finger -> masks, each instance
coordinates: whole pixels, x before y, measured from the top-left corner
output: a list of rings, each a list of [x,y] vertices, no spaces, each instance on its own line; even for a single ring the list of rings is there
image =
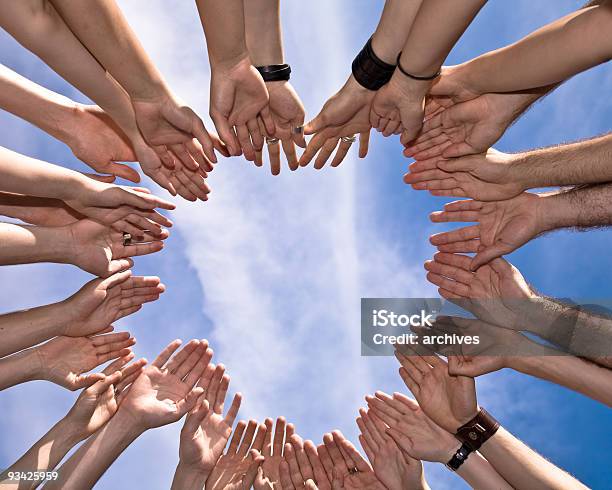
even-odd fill
[[[226,146],[232,156],[237,156],[241,155],[240,144],[233,129],[229,124],[226,118],[211,111],[210,115],[218,134],[221,140]]]
[[[264,422],[266,427],[266,431],[264,443],[262,450],[262,454],[266,457],[272,456],[272,439],[274,431],[273,420],[267,417]]]
[[[292,481],[290,468],[289,464],[286,460],[282,460],[279,465],[279,479],[281,484],[282,490],[294,490],[295,487]]]
[[[376,458],[376,453],[372,450],[370,446],[366,441],[363,435],[359,435],[358,438],[361,445],[367,457],[372,465],[374,465],[374,462]]]
[[[284,417],[278,417],[276,422],[273,445],[273,455],[277,456],[278,455],[282,454],[283,449],[285,441],[286,421]]]
[[[290,474],[291,480],[293,484],[297,488],[303,488],[304,480],[301,474],[300,469],[298,464],[293,446],[287,442],[284,447],[284,460],[288,463],[289,467]]]
[[[225,400],[229,386],[230,382],[230,378],[227,374],[223,374],[220,380],[219,385],[213,406],[214,411],[219,414],[223,413],[224,406]]]
[[[313,470],[314,480],[320,484],[322,484],[328,480],[327,474],[318,454],[317,448],[312,441],[309,440],[304,442],[304,448],[306,455]]]
[[[255,157],[255,150],[251,141],[247,126],[245,125],[236,126],[236,132],[238,139],[241,148],[245,158],[250,161],[254,161]]]
[[[291,444],[294,450],[299,467],[303,480],[314,479],[314,474],[313,469],[309,461],[304,448],[304,444],[301,438],[294,434],[291,438]]]
[[[346,466],[346,462],[341,453],[334,439],[332,434],[325,434],[323,438],[323,442],[328,452],[334,467],[350,469]]]
[[[212,172],[212,163],[217,163],[217,159],[214,151],[215,145],[219,146],[220,142],[217,138],[213,139],[200,118],[196,116],[195,121],[192,125],[192,133],[195,138],[195,142],[193,139],[186,143],[187,148],[197,162],[207,170]],[[201,155],[201,158],[195,155]]]
[[[339,431],[334,431],[334,438],[337,442],[340,448],[343,452],[349,459],[352,463],[353,467],[356,467],[359,471],[366,472],[371,471],[371,468],[367,462],[363,457],[357,450],[352,443],[342,436]]]
[[[246,456],[250,449],[253,442],[258,425],[255,420],[249,420],[244,436],[241,442],[237,452],[238,456]]]
[[[474,277],[472,273],[462,269],[452,266],[433,261],[426,261],[424,265],[425,269],[431,272],[448,278],[466,285],[470,285]]]
[[[430,214],[430,219],[434,222],[475,222],[479,221],[480,215],[480,211],[438,211]]]
[[[480,248],[480,239],[474,239],[472,240],[462,241],[453,243],[438,245],[437,247],[440,252],[449,253],[473,253],[477,252]]]
[[[353,144],[351,142],[347,142],[340,140],[340,143],[331,164],[332,167],[336,167],[341,164]]]
[[[279,175],[281,170],[280,150],[280,146],[279,141],[275,143],[270,143],[266,146],[268,146],[268,150],[270,161],[270,166],[272,175]]]
[[[182,143],[177,144],[169,145],[170,150],[176,157],[185,167],[195,171],[199,168],[198,164],[192,157],[186,146]]]
[[[237,423],[237,424],[234,430],[227,452],[228,455],[236,454],[238,450],[242,436],[247,426],[247,422],[242,420]]]
[[[118,370],[120,370],[135,357],[135,353],[131,352],[124,356],[117,359],[113,362],[108,365],[102,372],[103,374],[108,375]],[[125,371],[124,374],[125,376]]]
[[[479,225],[474,225],[462,228],[448,232],[441,233],[430,236],[430,243],[436,246],[455,242],[471,240],[480,237],[480,229]]]
[[[186,397],[180,400],[176,404],[176,412],[177,420],[179,419],[194,408],[196,404],[198,399],[203,391],[201,388],[194,388],[188,393]]]
[[[168,344],[156,358],[151,365],[161,369],[165,365],[168,360],[180,346],[182,342],[181,340],[177,339]]]
[[[339,138],[329,138],[325,143],[319,152],[315,160],[314,169],[321,169],[325,164],[335,149],[338,143]]]
[[[299,167],[299,162],[297,157],[295,145],[293,140],[281,140],[283,151],[286,157],[288,165],[291,171],[296,171]]]
[[[213,356],[213,351],[209,348],[207,348],[207,342],[202,344],[204,348],[204,352],[198,361],[196,365],[189,373],[185,378],[184,382],[187,386],[191,388],[196,384],[203,374],[210,362]]]
[[[231,426],[234,422],[237,415],[238,414],[242,399],[242,395],[238,392],[234,397],[226,416],[224,420],[227,424]]]
[[[476,254],[471,263],[470,270],[475,271],[480,267],[487,264],[493,260],[513,251],[516,248],[499,240],[492,245],[485,247]]]
[[[261,132],[258,124],[257,119],[252,119],[247,121],[246,125],[249,132],[251,141],[255,151],[262,151],[264,143],[264,138]]]
[[[175,376],[182,380],[183,380],[195,370],[197,371],[201,366],[201,371],[197,375],[194,381],[195,382],[199,377],[205,369],[205,365],[202,366],[200,362],[205,352],[207,346],[203,346],[201,341],[186,359],[184,362],[179,365],[174,373]]]
[[[305,150],[301,156],[299,160],[299,164],[303,167],[308,165],[328,139],[327,137],[327,133],[317,133],[308,143]]]
[[[333,461],[325,444],[317,445],[317,455],[320,462],[323,467],[329,481],[331,481],[332,477],[333,469],[334,466]]]

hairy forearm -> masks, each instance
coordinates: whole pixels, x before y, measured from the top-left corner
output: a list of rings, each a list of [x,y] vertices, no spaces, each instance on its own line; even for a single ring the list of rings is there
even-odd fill
[[[408,35],[411,29],[416,16],[422,3],[422,0],[386,0],[381,18],[372,38],[372,47],[377,56],[387,63],[391,64],[395,64],[399,54],[406,43]]]
[[[26,0],[17,4],[0,3],[0,23],[18,42],[41,58],[57,73],[86,95],[108,114],[110,115],[132,142],[139,137],[139,133],[129,98],[125,91],[77,38],[52,5],[48,3],[32,2]],[[94,3],[71,2],[88,8]],[[41,4],[46,7],[41,9]]]
[[[196,0],[197,6],[207,42],[207,47],[210,63],[213,70],[219,66],[231,67],[248,56],[248,52],[245,34],[245,21],[243,0],[226,0],[222,3],[215,0]]]
[[[401,64],[409,73],[420,76],[427,76],[435,73],[440,67],[454,45],[486,2],[486,0],[466,0],[459,2],[452,0],[428,0],[423,2],[417,14],[403,49],[401,59]]]
[[[79,188],[85,177],[78,173],[49,163],[34,159],[0,147],[0,173],[3,177],[0,181],[0,191],[28,195],[38,197],[64,200],[72,196]]]
[[[0,265],[10,265],[45,262],[52,263],[67,263],[71,254],[71,242],[69,230],[63,228],[41,227],[0,223]]]
[[[544,86],[560,82],[580,72],[609,60],[612,55],[612,32],[609,28],[612,18],[612,10],[609,5],[603,4],[598,6],[581,9],[538,30],[514,44],[485,54],[464,65],[465,86],[476,93],[507,92]]]
[[[68,225],[83,218],[81,215],[67,206],[63,201],[56,199],[34,197],[25,195],[0,192],[0,215],[18,219],[29,224],[41,226],[63,226]]]
[[[171,488],[171,490],[202,490],[204,487],[209,473],[196,470],[192,468],[184,466],[179,462],[175,472]]]
[[[499,474],[487,460],[478,453],[472,453],[464,463],[459,468],[456,473],[475,490],[487,490],[491,489],[500,490],[512,490],[512,488]]]
[[[0,356],[6,356],[20,351],[23,349],[36,345],[49,339],[62,334],[62,322],[66,313],[64,304],[62,302],[21,311],[0,315],[0,338],[2,338],[0,345]]]
[[[514,488],[536,490],[547,490],[553,488],[561,490],[587,489],[584,485],[570,475],[548,461],[516,438],[501,426],[496,433],[482,445],[480,452],[503,478]]]
[[[546,354],[535,356],[524,356],[512,358],[508,366],[518,371],[568,388],[612,407],[612,370],[570,355],[551,355],[554,351],[545,347],[541,348],[550,351]]]
[[[0,486],[4,489],[17,489],[22,490],[26,488],[34,488],[40,483],[33,479],[31,482],[17,481],[12,482],[7,480],[7,476],[8,472],[52,471],[64,457],[81,439],[74,431],[72,425],[68,419],[64,418],[56,424],[17,461],[9,468],[0,475]]]
[[[587,140],[519,153],[513,156],[513,162],[511,166],[511,179],[522,184],[524,189],[581,184],[588,184],[608,182],[612,181],[612,133]]]
[[[97,0],[86,2],[75,2],[71,0],[50,0],[73,32],[102,65],[127,91],[132,98],[141,99],[153,98],[164,95],[167,90],[163,77],[149,57],[114,0]]]
[[[57,480],[48,483],[45,488],[54,489],[71,489],[92,488],[100,478],[125,449],[142,433],[134,429],[133,421],[127,417],[119,410],[110,420],[110,421],[97,432],[70,457],[58,470],[59,476]]]
[[[280,20],[280,0],[244,0],[244,15],[246,43],[248,48],[248,52],[252,62],[256,66],[280,64],[284,63],[281,23]]]

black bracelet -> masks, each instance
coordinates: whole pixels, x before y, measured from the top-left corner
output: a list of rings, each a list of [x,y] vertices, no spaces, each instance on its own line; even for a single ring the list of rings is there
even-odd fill
[[[446,465],[450,469],[453,471],[457,471],[461,465],[465,462],[472,451],[470,447],[464,443],[456,452]]]
[[[434,75],[430,76],[419,76],[411,74],[404,69],[401,65],[400,60],[402,54],[401,52],[398,56],[397,61],[397,67],[400,71],[403,74],[409,78],[419,81],[429,81],[433,80],[439,76],[442,70],[438,70]]]
[[[272,65],[260,66],[256,67],[265,82],[282,81],[286,81],[290,80],[291,69],[290,65],[286,64],[278,64]]]
[[[370,38],[362,49],[355,58],[352,64],[352,74],[358,83],[367,89],[376,91],[389,82],[395,70],[395,65],[387,63],[379,58],[374,52],[372,48],[372,38]]]

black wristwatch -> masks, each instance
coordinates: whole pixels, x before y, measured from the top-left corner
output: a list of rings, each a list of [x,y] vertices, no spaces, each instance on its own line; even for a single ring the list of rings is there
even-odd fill
[[[256,68],[259,72],[265,82],[284,81],[290,81],[291,69],[290,65],[286,64],[276,64],[278,65],[273,65],[257,66]]]
[[[467,444],[463,443],[450,460],[446,464],[447,467],[453,471],[457,471],[462,464],[466,461],[469,455],[473,452]]]

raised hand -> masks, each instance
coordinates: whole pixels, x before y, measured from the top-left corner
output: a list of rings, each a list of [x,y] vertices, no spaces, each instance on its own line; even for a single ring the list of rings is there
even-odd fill
[[[197,385],[205,390],[205,394],[200,397],[196,406],[187,416],[181,434],[179,454],[180,457],[178,471],[203,474],[202,483],[209,476],[223,452],[232,431],[232,427],[240,407],[242,398],[240,394],[236,394],[226,415],[223,415],[225,400],[229,386],[230,379],[222,365],[215,366],[209,363],[213,353],[211,349],[207,349],[205,354],[200,362],[205,363],[206,368]]]
[[[474,417],[478,411],[474,380],[468,377],[460,376],[451,376],[448,371],[448,364],[435,354],[427,355],[420,355],[406,347],[406,350],[410,352],[408,356],[396,351],[396,357],[402,366],[399,371],[402,379],[406,385],[414,395],[420,407],[434,422],[452,434],[456,433],[457,429]]]
[[[360,134],[360,147],[359,156],[364,159],[367,154],[371,126],[369,119],[370,108],[376,92],[364,88],[351,75],[343,87],[325,103],[320,113],[304,127],[304,135],[315,135],[309,142],[299,162],[301,166],[306,166],[319,153],[315,163],[315,168],[319,169],[323,167],[340,141],[341,142],[335,157],[332,162],[332,166],[337,166],[342,162],[351,146],[350,140],[342,141],[341,137],[350,138]]]
[[[483,201],[499,201],[513,198],[521,194],[525,187],[514,175],[514,166],[517,156],[503,153],[491,149],[483,154],[466,156],[459,158],[447,159],[440,157],[433,157],[429,159],[415,162],[409,166],[409,172],[404,177],[404,182],[411,185],[416,190],[428,190],[432,195],[441,196],[467,197]]]
[[[94,433],[107,422],[116,412],[123,395],[121,394],[125,387],[137,377],[146,363],[144,359],[125,365],[133,358],[133,354],[124,356],[108,366],[103,372],[97,375],[99,379],[89,387],[82,391],[74,405],[68,413],[66,418],[70,421],[70,427],[77,433],[80,440],[85,439]]]
[[[470,268],[474,270],[498,257],[510,253],[537,236],[544,229],[544,220],[540,208],[540,195],[529,193],[523,193],[516,197],[505,201],[487,202],[469,200],[452,202],[444,206],[444,211],[431,213],[431,220],[435,222],[476,222],[480,224],[470,226],[447,232],[437,234],[430,236],[430,242],[443,252],[476,253]]]
[[[226,452],[220,457],[206,482],[205,490],[247,490],[251,488],[256,477],[259,467],[264,459],[260,452],[263,446],[266,429],[265,425],[258,426],[256,420],[250,420],[247,425],[246,421],[241,421],[237,424]]]
[[[434,284],[438,286],[440,295],[466,309],[482,320],[506,328],[519,330],[525,325],[521,325],[521,317],[520,304],[533,299],[537,296],[518,270],[504,259],[498,258],[472,272],[470,268],[472,261],[468,256],[439,252],[434,255],[434,260],[425,262],[425,268],[428,272],[427,279]]]
[[[262,454],[265,458],[263,464],[259,467],[256,478],[253,484],[255,490],[276,490],[280,489],[284,490],[284,485],[281,485],[280,476],[280,466],[283,459],[283,452],[285,445],[285,441],[288,441],[295,431],[293,424],[286,424],[284,417],[278,417],[274,427],[272,419],[266,419],[265,422],[266,431]]]
[[[315,473],[305,449],[304,443],[300,437],[295,434],[291,436],[291,442],[284,445],[284,455],[279,467],[280,479],[280,486],[275,486],[284,490],[299,490],[303,489],[312,490],[318,490],[324,488],[324,486],[318,486],[315,482]],[[313,448],[315,446],[310,442]],[[275,488],[273,487],[264,487],[267,488]]]
[[[423,411],[415,401],[399,393],[394,393],[392,397],[382,392],[376,392],[375,397],[366,397],[369,408],[368,415],[372,414],[389,427],[384,430],[386,434],[393,439],[400,448],[416,460],[423,460],[445,464],[450,460],[461,444],[452,434],[434,423]]]
[[[275,127],[274,138],[279,140],[286,157],[290,170],[295,171],[299,166],[295,145],[305,148],[306,144],[303,133],[295,130],[303,127],[305,112],[302,102],[290,83],[286,81],[266,82],[266,87],[269,94],[269,105],[271,117]],[[281,172],[279,143],[267,143],[272,175],[277,175]],[[255,163],[258,167],[263,165],[262,151],[255,151]],[[266,134],[265,127],[260,123],[260,134]]]
[[[163,247],[163,242],[170,234],[155,223],[151,223],[150,231],[141,231],[138,235],[131,237],[129,243],[125,243],[124,234],[89,219],[83,219],[69,226],[67,231],[72,239],[73,245],[70,257],[71,262],[86,271],[103,278],[107,277],[117,272],[131,267],[133,263],[128,257],[146,255],[160,251]]]
[[[144,303],[155,301],[166,290],[158,277],[151,276],[145,277],[139,276],[131,277],[131,271],[127,270],[113,275],[105,279],[96,279],[91,281],[84,286],[75,294],[63,302],[65,306],[65,315],[63,335],[71,337],[80,337],[112,331],[112,323],[141,309]]]
[[[135,339],[130,336],[129,331],[89,337],[57,337],[35,348],[41,368],[42,378],[57,384],[72,391],[90,386],[99,379],[100,374],[83,374],[113,359],[121,358],[131,353],[130,347],[136,343]]]
[[[142,431],[176,422],[195,406],[198,399],[204,389],[195,386],[203,373],[206,366],[201,361],[202,357],[206,356],[207,343],[197,340],[193,340],[186,344],[178,353],[174,354],[181,344],[180,340],[175,340],[168,345],[151,364],[144,368],[139,376],[132,384],[121,404],[121,411],[132,420],[135,427]]]
[[[359,453],[350,441],[348,441],[340,431],[335,431],[330,434],[325,434],[323,440],[326,450],[319,452],[323,465],[327,468],[331,468],[332,474],[332,488],[352,490],[357,489],[383,490],[387,487],[377,478],[372,468],[368,463]]]
[[[243,153],[246,159],[250,161],[255,161],[255,152],[262,150],[264,142],[264,135],[259,127],[264,128],[268,135],[275,135],[275,125],[270,112],[268,91],[262,77],[251,63],[249,59],[245,58],[230,66],[218,65],[212,70],[210,94],[210,115],[221,139],[227,147],[231,155],[237,156]]]
[[[396,443],[394,439],[386,432],[387,427],[381,418],[374,413],[359,409],[360,416],[356,420],[361,432],[359,440],[371,464],[375,474],[388,490],[402,490],[407,488],[416,489],[423,489],[428,488],[424,478],[423,466],[419,460],[412,457]]]

